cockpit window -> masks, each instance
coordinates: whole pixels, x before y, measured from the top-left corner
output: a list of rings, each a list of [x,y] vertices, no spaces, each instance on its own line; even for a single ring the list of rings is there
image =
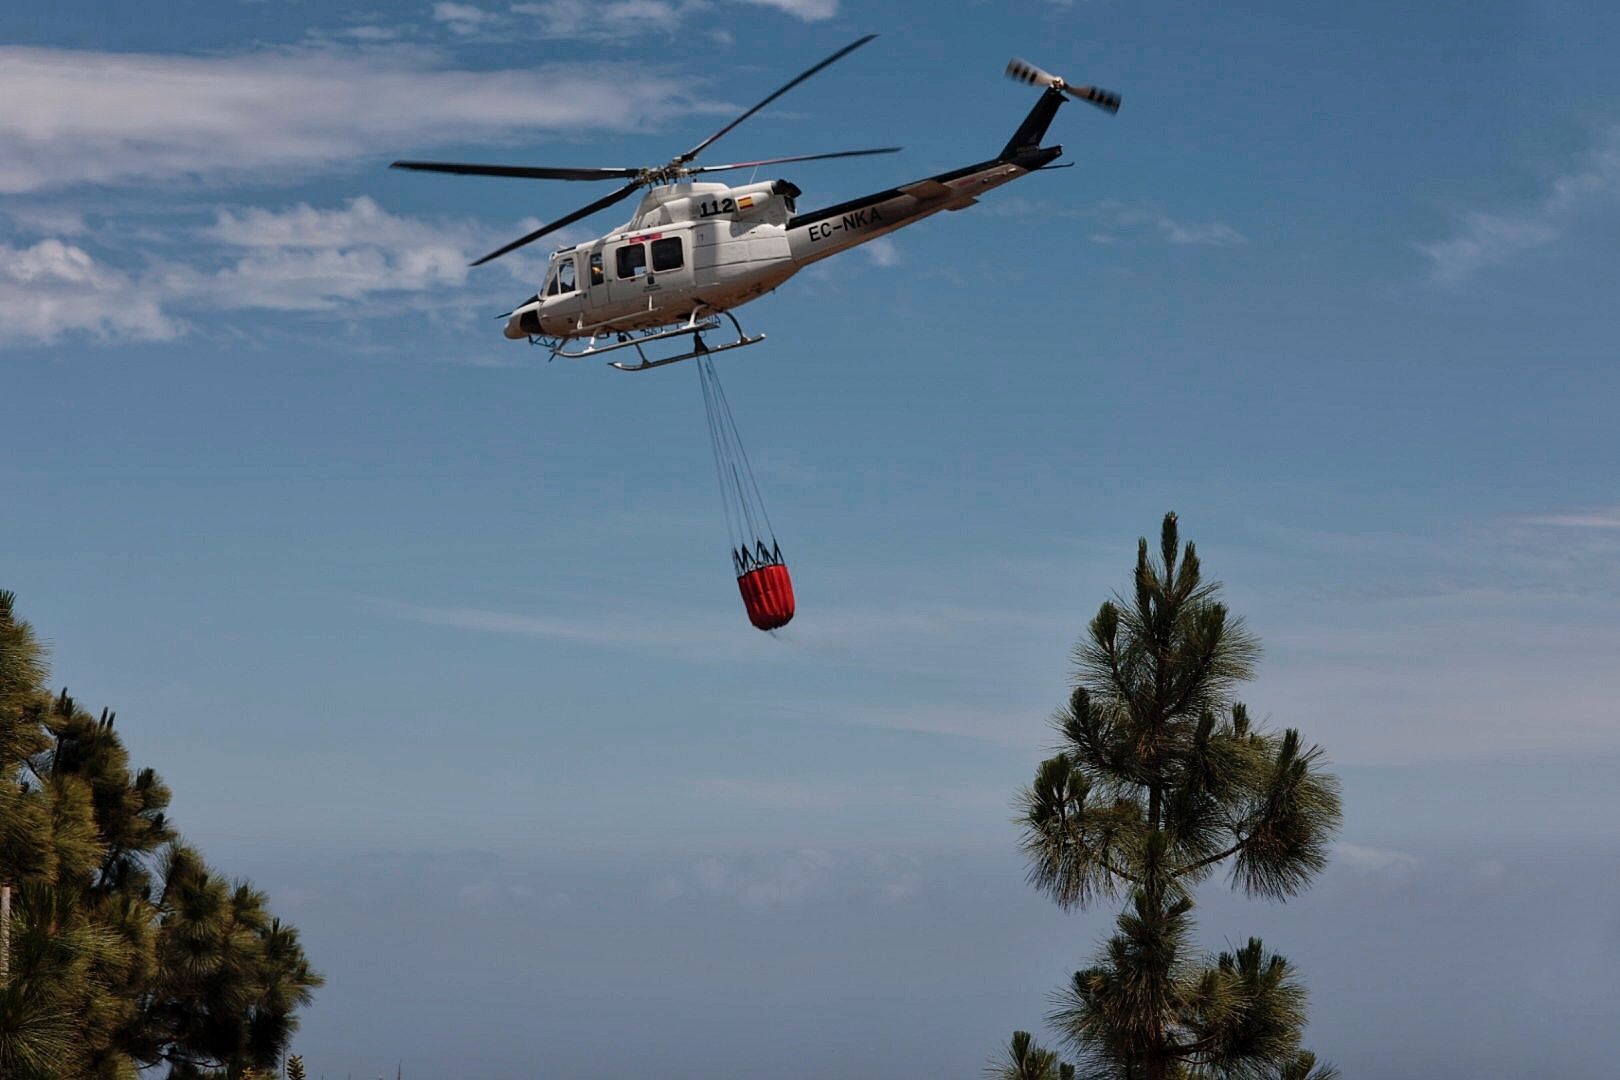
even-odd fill
[[[559,267],[558,278],[558,293],[565,294],[573,292],[575,288],[575,261],[572,255],[568,255]]]

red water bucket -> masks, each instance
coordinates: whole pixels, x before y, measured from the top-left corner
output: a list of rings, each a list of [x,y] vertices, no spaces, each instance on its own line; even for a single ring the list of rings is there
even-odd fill
[[[751,624],[762,631],[774,630],[786,625],[793,617],[795,610],[793,589],[787,566],[777,563],[756,568],[738,577],[738,584]]]

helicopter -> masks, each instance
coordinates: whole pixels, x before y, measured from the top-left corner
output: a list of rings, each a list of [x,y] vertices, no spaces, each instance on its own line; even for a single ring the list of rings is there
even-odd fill
[[[1116,114],[1121,102],[1118,94],[1090,86],[1077,86],[1015,57],[1005,74],[1045,91],[996,157],[815,210],[798,210],[799,187],[784,178],[733,186],[695,179],[700,175],[798,162],[895,153],[899,147],[841,151],[710,165],[693,164],[715,142],[793,88],[874,39],[868,34],[810,67],[701,142],[661,166],[637,168],[581,168],[406,160],[392,162],[394,168],[451,174],[573,181],[624,180],[615,191],[472,262],[478,267],[646,190],[631,220],[609,234],[554,252],[541,290],[506,314],[505,337],[546,347],[552,356],[577,360],[631,347],[639,358],[636,363],[610,362],[619,371],[642,371],[760,342],[766,335],[745,333],[733,310],[772,291],[808,265],[873,240],[942,211],[959,211],[975,204],[982,193],[1054,164],[1063,147],[1039,145],[1058,109],[1070,96]],[[650,359],[645,345],[691,335],[689,351]],[[703,336],[719,328],[728,319],[736,339],[710,345]]]

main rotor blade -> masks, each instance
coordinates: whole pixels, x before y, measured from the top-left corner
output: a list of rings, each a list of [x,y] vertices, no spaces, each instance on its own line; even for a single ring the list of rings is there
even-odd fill
[[[613,193],[578,210],[548,223],[542,227],[478,259],[469,265],[479,266],[571,224],[624,199],[643,186],[641,180],[637,179],[617,190]]]
[[[632,178],[640,175],[640,170],[625,168],[584,168],[521,166],[449,162],[401,160],[392,163],[390,168],[468,175],[583,181]]]
[[[687,170],[692,173],[706,173],[786,163],[894,153],[901,151],[901,147],[890,147],[805,155],[799,155],[719,165],[697,166]]]
[[[678,158],[679,163],[684,164],[691,161],[706,148],[740,124],[788,91],[850,53],[873,40],[877,35],[871,33],[844,47],[791,80],[721,129]]]

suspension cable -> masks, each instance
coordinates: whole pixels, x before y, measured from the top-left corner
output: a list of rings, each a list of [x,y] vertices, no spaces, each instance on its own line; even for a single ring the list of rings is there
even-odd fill
[[[711,443],[735,568],[740,575],[752,566],[780,562],[780,549],[747,454],[740,437],[731,408],[710,356],[700,355],[697,359]]]

